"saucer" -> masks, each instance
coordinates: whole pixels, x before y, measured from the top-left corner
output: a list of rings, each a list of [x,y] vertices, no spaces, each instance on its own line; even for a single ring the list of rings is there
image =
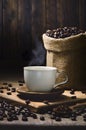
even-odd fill
[[[21,87],[17,89],[17,92],[20,94],[18,96],[21,98],[25,99],[36,100],[36,101],[41,100],[56,100],[64,91],[64,89],[60,88],[56,89],[55,91],[45,92],[37,92],[29,91],[27,87],[25,86],[21,86]]]

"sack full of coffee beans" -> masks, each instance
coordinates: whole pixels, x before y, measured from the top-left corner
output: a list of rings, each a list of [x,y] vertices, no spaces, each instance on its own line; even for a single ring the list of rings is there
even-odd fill
[[[58,71],[60,72],[64,71],[68,76],[68,82],[62,86],[69,88],[67,89],[73,88],[78,90],[82,89],[86,89],[86,33],[85,31],[80,29],[76,27],[61,27],[63,28],[59,28],[50,30],[49,29],[42,35],[43,41],[44,46],[47,51],[47,58],[46,65],[49,66],[53,66],[57,67]],[[62,76],[57,80],[62,81],[64,78],[64,76]]]

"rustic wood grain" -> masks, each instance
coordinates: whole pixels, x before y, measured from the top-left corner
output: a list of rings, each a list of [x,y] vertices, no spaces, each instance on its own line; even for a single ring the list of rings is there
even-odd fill
[[[57,10],[56,9],[57,13],[57,18],[56,16],[57,20],[57,22],[58,26],[57,24],[58,27],[63,25],[63,11],[62,4],[62,0],[58,0],[56,4],[57,8],[56,6]]]
[[[45,5],[45,3],[46,5],[45,0],[39,1],[41,0],[35,1],[37,0],[32,0],[32,36],[34,39],[34,35],[35,35],[40,38],[41,36],[45,30],[46,19],[44,18],[46,17],[45,10],[46,9]]]
[[[84,10],[86,9],[86,1],[84,0],[81,1],[79,0],[79,25],[81,29],[86,29],[85,27],[86,25],[85,26],[86,20],[86,14]]]
[[[46,0],[46,28],[49,29],[56,28],[58,24],[57,17],[58,17],[56,13],[57,13],[56,10],[57,10],[56,5],[57,1],[55,0]]]
[[[16,41],[17,37],[16,38],[17,30],[17,0],[4,0],[3,3],[3,56],[6,60],[7,57],[7,59],[12,58],[10,59],[14,58],[17,53],[16,51],[17,49],[17,45]]]
[[[65,11],[66,19],[65,17],[64,19],[67,25],[68,23],[68,26],[78,26],[79,25],[78,18],[79,17],[78,12],[78,6],[79,8],[78,4],[78,0],[72,0],[71,2],[69,1],[66,2],[68,10],[67,12]],[[64,3],[65,9],[66,7]],[[67,13],[69,14],[66,15],[66,13]]]
[[[37,34],[40,38],[43,32],[44,33],[47,29],[52,28],[56,28],[62,26],[77,26],[85,30],[86,30],[86,15],[85,10],[86,0],[70,0],[72,1],[67,0],[63,1],[64,0],[37,0],[39,1],[33,0],[0,0],[0,37],[1,40],[3,36],[3,44],[0,43],[2,50],[1,48],[0,54],[3,59],[17,59],[21,58],[22,60],[22,55],[24,52],[29,50],[29,55],[30,55],[32,47],[32,36],[35,34]],[[3,20],[1,19],[3,16]],[[3,8],[2,6],[3,3]]]
[[[17,36],[19,51],[19,56],[22,61],[23,66],[27,65],[29,63],[26,63],[24,55],[29,55],[29,56],[31,55],[32,47],[32,39],[31,30],[32,28],[31,23],[32,19],[31,12],[31,0],[27,1],[29,0],[18,0],[18,27]],[[29,62],[29,58],[28,56],[28,60]]]

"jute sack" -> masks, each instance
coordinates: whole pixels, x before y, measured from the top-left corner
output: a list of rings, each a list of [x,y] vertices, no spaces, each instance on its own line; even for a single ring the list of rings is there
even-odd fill
[[[57,39],[50,37],[49,37],[45,34],[42,35],[43,41],[44,46],[47,51],[47,56],[46,60],[47,59],[46,63],[48,63],[45,65],[49,66],[53,66],[57,67],[58,71],[60,72],[64,71],[68,76],[68,82],[62,86],[69,88],[67,89],[69,89],[73,88],[79,90],[81,90],[86,89],[86,33],[81,33],[79,34],[65,38],[61,38]],[[62,76],[57,80],[59,80],[58,82],[63,80],[64,78],[64,76]]]

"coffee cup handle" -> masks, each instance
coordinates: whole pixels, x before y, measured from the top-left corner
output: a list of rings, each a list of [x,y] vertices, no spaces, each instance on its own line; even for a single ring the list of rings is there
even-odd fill
[[[63,75],[64,73],[65,77],[65,80],[54,85],[54,89],[55,89],[60,85],[62,85],[68,82],[68,78],[67,74],[63,71],[60,73],[59,71],[59,75]],[[57,74],[58,74],[58,73],[57,72]]]

